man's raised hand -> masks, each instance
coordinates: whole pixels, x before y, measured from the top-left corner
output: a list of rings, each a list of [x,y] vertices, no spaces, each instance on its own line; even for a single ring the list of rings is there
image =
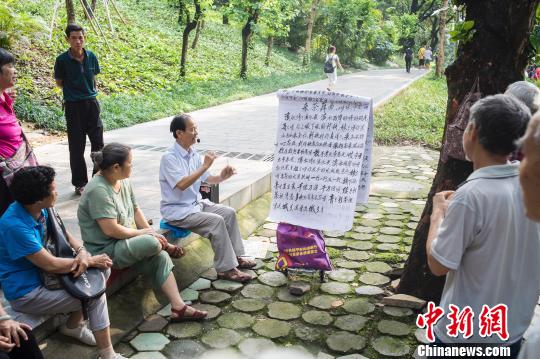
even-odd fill
[[[220,174],[221,179],[224,180],[225,180],[236,174],[236,172],[234,168],[228,165],[227,166],[223,168]]]
[[[211,152],[207,152],[204,157],[203,166],[204,167],[207,169],[209,169],[212,165],[217,156],[214,152],[210,151]]]

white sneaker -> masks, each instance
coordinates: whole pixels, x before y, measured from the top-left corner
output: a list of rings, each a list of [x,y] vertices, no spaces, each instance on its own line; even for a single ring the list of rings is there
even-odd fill
[[[88,327],[84,324],[76,328],[70,329],[64,323],[60,328],[60,333],[67,336],[72,337],[87,345],[92,346],[97,346],[96,341],[94,335]]]

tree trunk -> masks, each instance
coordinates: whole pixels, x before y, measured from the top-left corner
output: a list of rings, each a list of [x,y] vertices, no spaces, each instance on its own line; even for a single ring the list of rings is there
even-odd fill
[[[204,20],[199,20],[197,23],[195,36],[191,46],[192,49],[195,49],[198,43],[199,38],[201,30],[203,26]]]
[[[304,55],[303,60],[303,65],[305,66],[309,64],[310,60],[311,42],[313,27],[314,22],[317,10],[318,2],[320,0],[312,0],[312,3],[310,13],[308,20],[307,29],[307,34],[306,38]]]
[[[439,19],[436,17],[432,19],[432,22],[430,46],[433,51],[436,47],[438,43],[439,39]]]
[[[445,135],[449,124],[451,124],[465,96],[471,89],[475,80],[479,78],[480,90],[484,96],[503,92],[510,83],[523,79],[523,71],[527,63],[527,49],[530,31],[534,22],[535,10],[540,0],[524,0],[504,1],[492,0],[479,2],[474,0],[461,0],[466,6],[466,20],[474,20],[476,32],[472,40],[466,44],[461,43],[458,48],[457,60],[445,70],[448,87],[448,100],[445,127]],[[434,277],[427,266],[425,247],[430,221],[433,194],[443,190],[454,190],[472,171],[472,165],[465,161],[453,159],[443,162],[439,159],[437,173],[433,182],[424,211],[415,232],[412,248],[397,291],[439,303],[445,277]]]
[[[410,12],[411,14],[415,14],[417,13],[419,9],[419,5],[418,0],[413,0],[411,1]]]
[[[229,19],[227,15],[223,14],[222,17],[222,24],[225,25],[229,25]]]
[[[76,20],[73,2],[72,0],[66,0],[66,6],[67,20],[68,24],[71,24],[76,22]]]
[[[190,20],[189,16],[187,16],[186,23],[183,33],[182,40],[181,58],[180,69],[180,75],[182,78],[185,77],[186,72],[186,68],[187,52],[189,45],[189,35],[192,30],[196,28],[198,22],[201,16],[202,12],[200,4],[198,0],[194,0],[195,10],[195,14],[193,20]]]
[[[268,38],[267,45],[267,51],[265,61],[265,65],[268,66],[269,66],[270,58],[272,52],[273,46],[274,38],[275,37],[271,36]]]
[[[252,25],[257,23],[259,15],[258,11],[252,11],[245,24],[242,29],[242,47],[241,64],[240,77],[243,79],[247,79],[247,57],[248,53],[249,43],[253,34]]]
[[[443,74],[443,71],[445,56],[446,28],[447,10],[443,10],[440,14],[439,25],[439,44],[437,52],[436,71],[436,76],[439,77]],[[443,8],[448,8],[448,0],[443,0]]]

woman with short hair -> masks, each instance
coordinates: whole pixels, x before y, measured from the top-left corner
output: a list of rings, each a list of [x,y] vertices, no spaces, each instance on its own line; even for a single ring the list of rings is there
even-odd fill
[[[77,213],[83,241],[91,253],[105,253],[111,257],[115,267],[120,269],[132,266],[151,280],[155,288],[160,288],[170,301],[172,315],[169,319],[173,322],[205,319],[207,312],[197,310],[185,304],[180,295],[172,270],[174,266],[170,257],[177,258],[184,254],[182,249],[169,243],[166,238],[156,232],[148,223],[135,198],[129,179],[132,167],[132,153],[130,147],[117,143],[110,143],[99,152],[95,153],[94,160],[99,169],[98,173],[90,180],[80,201]]]
[[[69,313],[68,321],[59,328],[61,333],[75,338],[88,345],[97,345],[101,359],[124,359],[113,350],[110,335],[110,326],[106,296],[102,295],[98,298],[88,300],[87,307],[89,322],[88,328],[83,321],[82,305],[80,300],[70,295],[67,291],[52,285],[50,274],[64,274],[71,273],[76,277],[82,274],[91,266],[106,271],[113,265],[108,255],[90,255],[80,241],[67,233],[67,238],[76,255],[73,259],[53,256],[45,247],[47,236],[48,213],[46,209],[54,206],[57,196],[54,168],[43,166],[21,168],[15,175],[10,188],[15,200],[0,219],[0,282],[6,298],[16,312],[39,315]]]

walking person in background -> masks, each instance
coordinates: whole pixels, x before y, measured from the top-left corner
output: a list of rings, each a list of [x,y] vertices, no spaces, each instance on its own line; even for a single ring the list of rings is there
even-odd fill
[[[425,68],[430,69],[430,65],[432,60],[432,56],[433,54],[431,48],[428,46],[425,51],[424,54],[424,58]]]
[[[327,51],[326,59],[325,60],[324,71],[329,79],[329,83],[327,89],[329,91],[333,91],[337,82],[337,65],[343,72],[343,68],[336,53],[336,46],[330,46]]]
[[[75,193],[80,196],[88,182],[87,169],[84,154],[87,134],[91,144],[91,151],[95,152],[103,149],[103,126],[100,116],[100,107],[96,98],[97,94],[97,89],[95,76],[100,73],[100,67],[96,56],[90,51],[84,48],[85,36],[83,28],[75,24],[69,24],[66,28],[66,39],[70,47],[67,51],[58,56],[54,68],[54,74],[57,85],[63,89],[64,104],[70,156],[70,166],[72,174],[72,183],[75,188]]]
[[[419,49],[418,53],[419,65],[419,69],[423,69],[425,64],[424,55],[426,50],[423,46]]]
[[[408,73],[410,73],[411,66],[413,58],[413,52],[411,48],[409,47],[407,47],[405,51],[405,55],[406,71]]]

